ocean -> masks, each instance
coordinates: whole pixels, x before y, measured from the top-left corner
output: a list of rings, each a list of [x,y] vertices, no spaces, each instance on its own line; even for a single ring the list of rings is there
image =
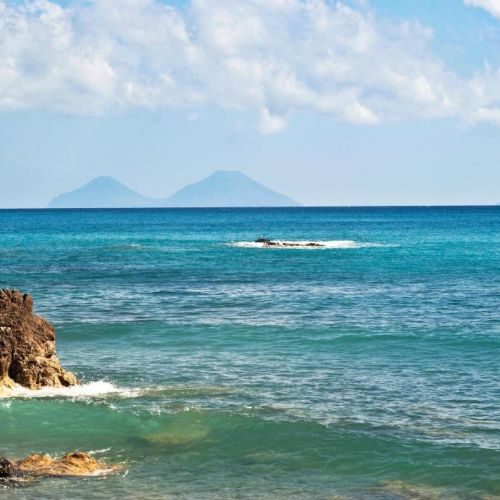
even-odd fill
[[[385,499],[427,498],[500,499],[500,207],[386,208],[54,210],[0,210],[0,288],[18,288],[33,295],[36,311],[56,325],[58,354],[64,367],[76,373],[83,383],[76,388],[25,392],[0,400],[0,455],[15,459],[37,451],[57,455],[76,450],[91,451],[100,459],[124,465],[121,474],[83,479],[44,478],[21,487],[0,486],[0,498],[160,498]],[[253,243],[258,238],[326,242],[323,248],[264,248]]]

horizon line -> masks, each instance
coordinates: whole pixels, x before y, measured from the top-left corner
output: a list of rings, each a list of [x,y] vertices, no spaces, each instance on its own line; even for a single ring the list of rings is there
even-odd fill
[[[215,207],[211,206],[203,207],[205,206],[150,207],[75,207],[67,208],[29,207],[0,207],[0,211],[98,211],[127,210],[222,210],[245,210],[252,209],[257,210],[261,209],[278,210],[286,209],[290,210],[332,208],[341,208],[345,209],[356,208],[482,208],[491,208],[495,207],[500,208],[500,203],[492,204],[444,204],[400,205],[311,205],[289,206],[225,206]]]

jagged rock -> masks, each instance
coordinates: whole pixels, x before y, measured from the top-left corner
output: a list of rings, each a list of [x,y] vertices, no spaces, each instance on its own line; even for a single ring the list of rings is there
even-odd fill
[[[82,452],[74,452],[66,455],[59,459],[53,459],[49,454],[33,454],[19,461],[15,465],[15,469],[18,474],[28,474],[34,476],[84,476],[117,472],[120,468],[116,466],[110,466],[103,462],[96,460],[93,456],[88,453]]]
[[[8,460],[2,457],[0,457],[0,480],[4,480],[10,478],[14,475],[14,465]]]
[[[269,239],[265,238],[260,238],[255,241],[256,243],[260,243],[264,245],[265,246],[272,246],[277,244]]]
[[[122,470],[122,466],[116,465],[109,465],[104,462],[96,460],[90,453],[78,452],[69,453],[59,459],[53,458],[47,454],[34,454],[27,457],[14,463],[4,458],[0,457],[0,483],[15,484],[19,482],[24,482],[31,477],[82,477],[96,475],[116,473]]]
[[[33,313],[33,301],[30,295],[14,290],[2,289],[0,293],[0,389],[11,388],[17,384],[30,389],[39,389],[46,386],[59,387],[65,387],[78,384],[76,377],[71,373],[62,369],[55,352],[55,329],[49,322]]]
[[[320,243],[312,242],[294,242],[278,241],[272,240],[265,238],[259,238],[254,242],[262,244],[265,247],[298,247],[296,248],[305,247],[324,247],[324,245]]]

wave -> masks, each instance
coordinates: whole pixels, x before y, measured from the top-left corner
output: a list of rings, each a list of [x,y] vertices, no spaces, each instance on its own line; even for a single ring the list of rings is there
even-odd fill
[[[68,398],[73,399],[98,397],[102,397],[112,395],[119,397],[128,398],[138,397],[143,394],[143,390],[137,389],[120,388],[107,381],[97,381],[75,386],[58,388],[54,387],[46,387],[36,390],[32,390],[19,386],[17,386],[5,392],[4,396],[8,398]]]
[[[228,244],[229,246],[243,248],[266,248],[289,249],[305,249],[309,250],[320,249],[355,249],[375,247],[388,247],[392,245],[377,243],[358,242],[353,240],[329,240],[323,241],[319,240],[315,241],[309,240],[272,240],[275,245],[270,246],[263,242],[249,241],[232,242]]]
[[[91,455],[95,455],[104,454],[110,452],[112,449],[112,447],[102,449],[94,450],[87,451]]]
[[[11,389],[5,389],[1,394],[0,400],[15,398],[54,398],[85,399],[113,397],[126,399],[147,396],[158,396],[162,394],[174,399],[178,398],[189,397],[200,398],[232,394],[236,390],[226,387],[200,386],[165,386],[134,388],[119,387],[107,381],[102,380],[69,387],[46,387],[36,390],[31,390],[21,386],[17,385]]]
[[[145,250],[149,250],[152,248],[147,245],[139,243],[118,243],[109,245],[101,246],[89,249],[90,252],[103,252],[124,251]]]

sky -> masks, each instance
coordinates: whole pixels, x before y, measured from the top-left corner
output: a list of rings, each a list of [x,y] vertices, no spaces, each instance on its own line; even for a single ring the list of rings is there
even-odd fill
[[[242,171],[254,179],[307,205],[437,205],[492,204],[500,202],[500,0],[90,0],[0,0],[0,208],[45,207],[54,196],[77,188],[97,176],[110,175],[146,196],[163,197],[220,169]]]

